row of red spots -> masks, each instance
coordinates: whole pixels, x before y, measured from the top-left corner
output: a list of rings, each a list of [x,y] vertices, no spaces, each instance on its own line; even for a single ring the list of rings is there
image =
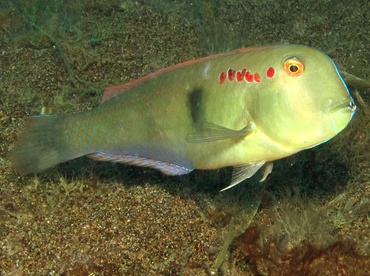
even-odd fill
[[[230,68],[226,71],[228,72],[223,71],[220,73],[219,78],[219,83],[221,84],[225,82],[226,80],[230,81],[234,81],[235,80],[239,82],[243,81],[244,80],[249,83],[254,82],[258,83],[262,80],[261,79],[260,75],[257,73],[253,74],[246,70],[247,69],[240,70],[242,71],[237,71]],[[266,76],[271,79],[275,74],[275,70],[273,67],[269,67],[266,72]]]

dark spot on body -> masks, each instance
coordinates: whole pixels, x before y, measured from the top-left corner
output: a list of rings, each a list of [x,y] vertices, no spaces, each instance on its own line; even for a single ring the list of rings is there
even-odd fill
[[[197,124],[200,120],[201,114],[201,103],[203,92],[203,90],[198,88],[195,88],[191,90],[188,95],[188,103],[190,110],[193,122]]]

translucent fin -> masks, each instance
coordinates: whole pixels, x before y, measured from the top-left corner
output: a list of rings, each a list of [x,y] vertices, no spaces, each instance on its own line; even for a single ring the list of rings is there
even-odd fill
[[[116,162],[139,166],[148,167],[156,169],[167,175],[182,175],[190,173],[194,169],[187,168],[179,165],[173,164],[167,162],[155,160],[153,159],[140,156],[103,152],[96,152],[88,155],[88,157],[96,160],[105,161]]]
[[[264,170],[264,173],[262,179],[258,182],[263,182],[272,171],[273,169],[273,162],[269,161],[271,162],[266,162]]]
[[[16,143],[14,148],[9,153],[9,158],[16,171],[22,174],[27,174],[41,171],[58,164],[78,157],[83,155],[71,149],[67,143],[61,138],[63,133],[61,121],[66,115],[55,115],[49,116],[32,117],[27,119],[26,128]]]
[[[214,124],[205,122],[202,122],[199,127],[199,130],[195,133],[187,135],[186,140],[192,143],[200,143],[209,142],[227,139],[236,138],[241,138],[246,136],[252,132],[255,128],[253,123],[248,124],[247,126],[240,130],[234,130]]]
[[[261,162],[256,162],[245,164],[246,165],[235,166],[233,171],[232,180],[229,186],[221,190],[221,192],[231,188],[244,180],[253,176],[265,163],[265,161],[259,161]]]

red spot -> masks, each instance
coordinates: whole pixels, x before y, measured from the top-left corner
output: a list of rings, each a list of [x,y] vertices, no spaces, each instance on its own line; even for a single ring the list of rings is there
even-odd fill
[[[235,77],[235,70],[232,69],[228,69],[228,73],[227,71],[228,76],[227,76],[229,81],[233,81]]]
[[[219,76],[219,80],[220,84],[223,84],[226,79],[226,74],[223,70],[223,72],[221,72]]]
[[[266,74],[268,78],[272,78],[273,77],[275,73],[275,69],[273,67],[269,67],[266,73]]]
[[[249,73],[251,72],[247,71],[246,70],[245,77],[244,75],[245,80],[249,83],[253,81],[253,75]]]
[[[238,82],[242,81],[244,76],[241,71],[238,71],[236,74],[236,79]]]
[[[255,82],[259,83],[261,80],[261,78],[259,74],[257,73],[253,75],[253,78]]]

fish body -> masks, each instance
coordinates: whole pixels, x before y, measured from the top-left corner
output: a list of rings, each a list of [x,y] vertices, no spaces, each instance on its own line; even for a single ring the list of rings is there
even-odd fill
[[[231,186],[251,176],[266,163],[318,145],[332,138],[345,128],[354,114],[355,106],[347,88],[332,60],[321,52],[309,47],[297,45],[283,45],[241,49],[235,51],[194,60],[163,69],[126,84],[106,88],[101,105],[94,109],[75,114],[44,116],[30,118],[25,130],[9,155],[15,169],[21,173],[39,172],[57,164],[85,155],[94,159],[124,163],[155,168],[169,175],[179,175],[189,173],[195,169],[216,169],[232,165],[235,169]]]

